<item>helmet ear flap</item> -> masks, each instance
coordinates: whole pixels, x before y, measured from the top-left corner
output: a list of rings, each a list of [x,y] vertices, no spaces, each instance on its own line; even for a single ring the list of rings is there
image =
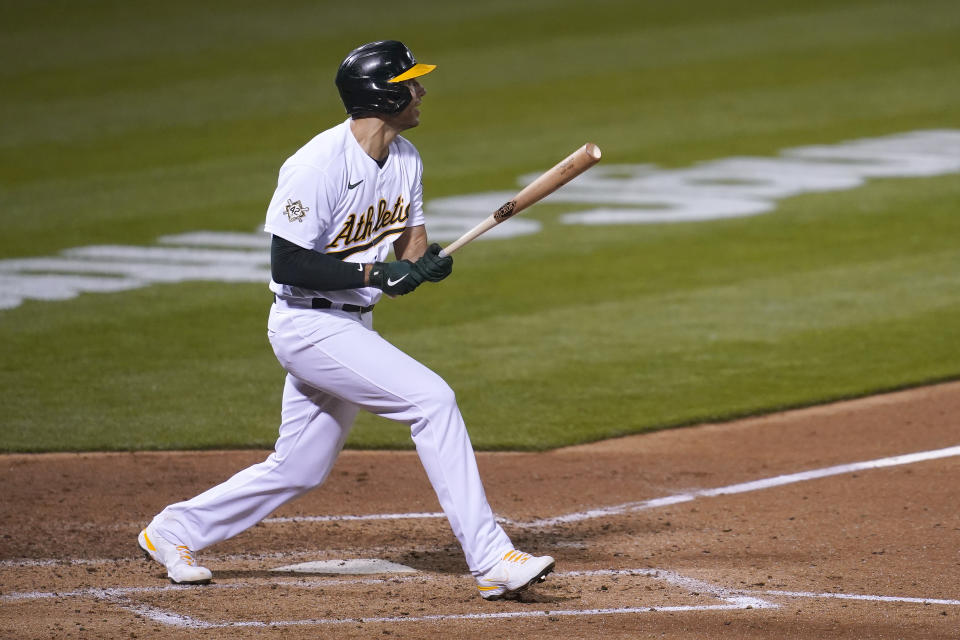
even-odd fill
[[[412,100],[412,96],[407,85],[371,80],[368,85],[367,90],[372,110],[387,114],[395,114],[400,112],[408,106]],[[355,114],[347,109],[351,116]],[[358,108],[354,111],[364,111]]]

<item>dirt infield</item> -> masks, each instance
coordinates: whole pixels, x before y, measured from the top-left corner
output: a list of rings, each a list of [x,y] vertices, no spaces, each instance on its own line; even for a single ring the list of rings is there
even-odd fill
[[[144,562],[135,551],[135,535],[154,513],[170,502],[191,496],[268,455],[263,451],[24,455],[0,457],[3,494],[0,546],[0,635],[4,638],[234,638],[272,637],[441,638],[491,637],[512,638],[958,638],[960,630],[960,382],[732,423],[678,429],[541,453],[482,453],[478,457],[490,500],[520,549],[557,557],[557,571],[518,602],[485,603],[478,595],[414,452],[344,452],[326,486],[289,505],[258,526],[200,554],[216,580],[206,587],[172,587],[159,564]],[[416,573],[358,575],[272,570],[309,561],[376,558],[412,567]]]

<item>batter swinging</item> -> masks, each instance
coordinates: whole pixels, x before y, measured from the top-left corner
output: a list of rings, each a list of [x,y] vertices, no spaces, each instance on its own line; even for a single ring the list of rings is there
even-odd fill
[[[327,477],[361,408],[408,425],[419,456],[484,599],[508,597],[543,579],[555,566],[553,557],[537,557],[515,550],[487,503],[470,441],[452,390],[439,376],[373,332],[371,311],[383,293],[393,296],[408,294],[425,281],[437,282],[451,274],[453,258],[439,256],[439,244],[428,245],[422,206],[422,165],[418,151],[399,133],[419,125],[419,107],[426,92],[418,79],[436,67],[417,63],[409,49],[398,41],[379,41],[352,50],[339,67],[335,82],[350,118],[315,137],[282,164],[275,193],[267,211],[265,230],[272,234],[270,289],[276,298],[269,314],[268,337],[286,373],[279,436],[271,456],[190,500],[168,506],[138,535],[139,546],[153,559],[165,565],[171,582],[196,584],[210,582],[212,573],[196,561],[195,552],[247,530],[285,503],[320,485]],[[397,261],[386,261],[392,245]]]

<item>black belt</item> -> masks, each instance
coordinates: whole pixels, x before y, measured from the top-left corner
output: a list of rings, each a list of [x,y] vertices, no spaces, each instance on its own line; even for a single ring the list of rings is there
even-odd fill
[[[348,303],[341,303],[333,302],[324,298],[301,298],[295,299],[283,298],[283,301],[290,306],[303,308],[324,309],[332,309],[350,312],[366,313],[372,311],[375,305],[361,306]],[[281,300],[278,296],[274,295],[274,300]]]

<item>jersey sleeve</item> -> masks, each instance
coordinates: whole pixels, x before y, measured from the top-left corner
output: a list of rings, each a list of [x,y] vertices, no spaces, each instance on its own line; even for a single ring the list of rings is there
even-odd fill
[[[316,249],[323,232],[331,223],[336,203],[333,183],[324,172],[314,166],[295,164],[281,167],[277,187],[267,211],[264,230],[306,249]]]
[[[423,188],[422,181],[423,165],[418,153],[416,155],[416,168],[414,174],[414,180],[411,189],[411,194],[410,211],[406,225],[408,227],[420,226],[425,224],[423,208]]]

